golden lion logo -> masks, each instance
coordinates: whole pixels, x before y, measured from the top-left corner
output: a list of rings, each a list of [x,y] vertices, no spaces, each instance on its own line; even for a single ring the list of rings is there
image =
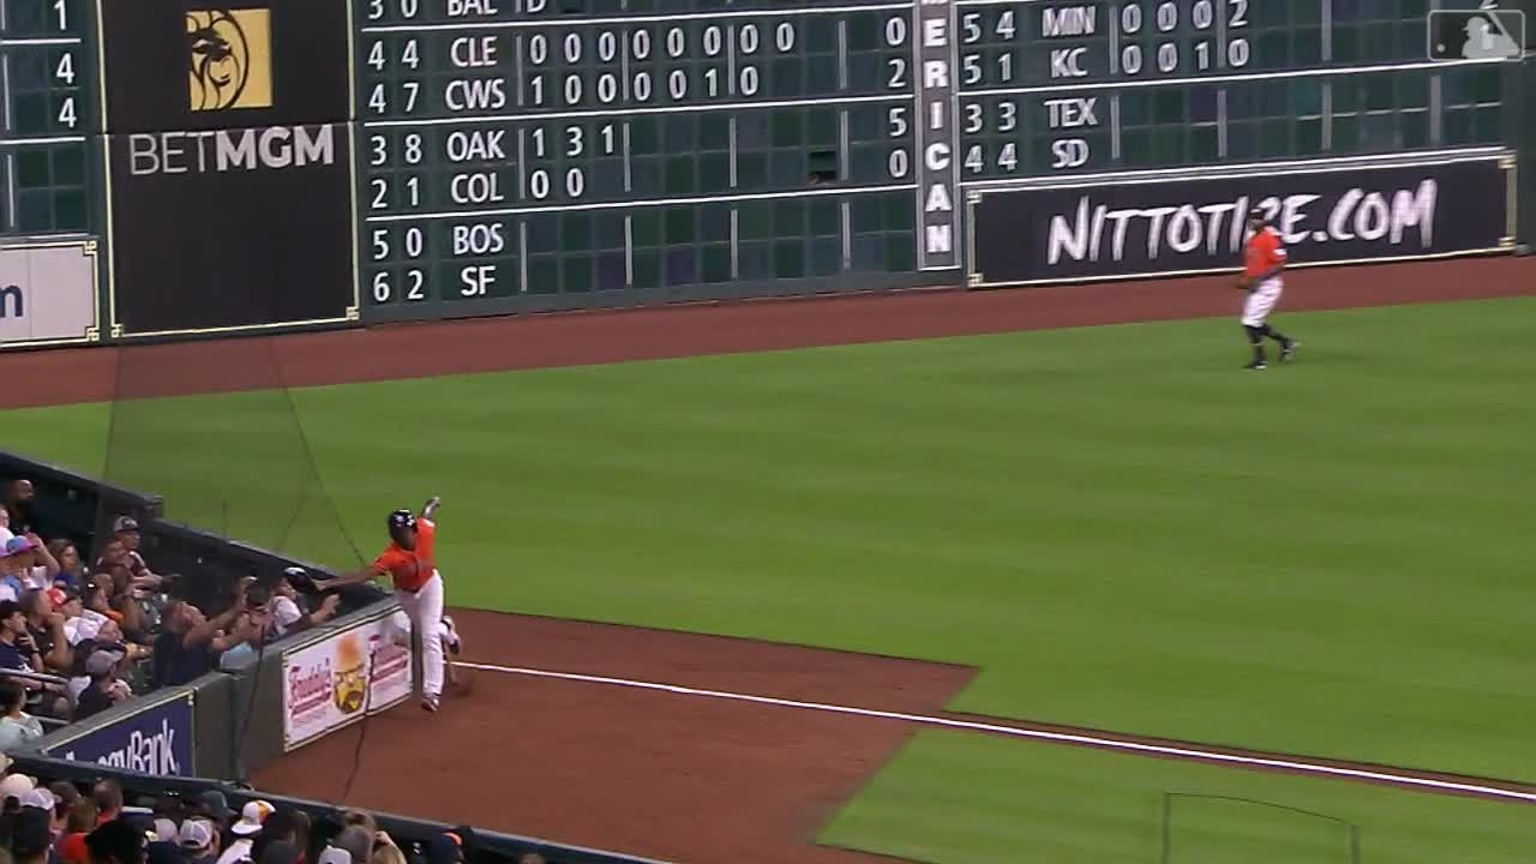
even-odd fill
[[[353,714],[363,709],[367,702],[369,685],[366,665],[366,651],[360,635],[354,631],[340,637],[336,645],[333,696],[336,707],[344,714]]]
[[[219,9],[206,11],[191,10],[185,13],[186,20],[190,110],[196,112],[273,107],[272,86],[270,11],[266,9]]]

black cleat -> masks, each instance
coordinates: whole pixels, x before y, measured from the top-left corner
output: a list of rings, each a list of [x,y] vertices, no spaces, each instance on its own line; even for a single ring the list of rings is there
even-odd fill
[[[1287,362],[1291,360],[1300,344],[1299,340],[1291,339],[1286,342],[1283,347],[1280,356],[1280,362]]]
[[[1267,361],[1255,360],[1246,365],[1244,368],[1248,370],[1260,371],[1268,369]]]

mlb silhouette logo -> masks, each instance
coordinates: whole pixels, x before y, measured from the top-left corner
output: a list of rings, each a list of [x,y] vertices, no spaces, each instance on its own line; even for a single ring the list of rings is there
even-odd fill
[[[206,11],[190,10],[186,12],[187,56],[189,79],[189,109],[196,112],[268,108],[273,106],[270,9],[216,9]]]
[[[1526,19],[1523,11],[1486,8],[1470,11],[1435,10],[1428,14],[1428,59],[1442,61],[1469,60],[1521,60],[1526,42]]]

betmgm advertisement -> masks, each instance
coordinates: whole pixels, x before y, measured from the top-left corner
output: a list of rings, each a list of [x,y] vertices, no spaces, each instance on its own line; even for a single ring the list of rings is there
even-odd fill
[[[409,635],[396,630],[387,616],[332,634],[320,641],[284,652],[282,663],[282,707],[285,751],[290,751],[347,725],[400,703],[412,694],[414,677]]]
[[[348,14],[345,0],[250,0],[239,8],[212,6],[197,0],[168,4],[102,3],[105,110],[109,130],[109,229],[112,287],[109,303],[113,336],[227,331],[348,320],[356,315],[352,211]]]

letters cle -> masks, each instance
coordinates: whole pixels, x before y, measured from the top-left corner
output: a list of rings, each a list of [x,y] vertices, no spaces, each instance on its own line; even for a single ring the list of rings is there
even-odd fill
[[[953,116],[957,88],[953,74],[955,51],[952,0],[920,0],[916,8],[918,66],[922,70],[917,85],[920,113],[918,128],[921,157],[919,173],[918,263],[921,270],[955,269],[961,265],[957,245],[960,229],[956,201],[958,189],[958,128]]]

